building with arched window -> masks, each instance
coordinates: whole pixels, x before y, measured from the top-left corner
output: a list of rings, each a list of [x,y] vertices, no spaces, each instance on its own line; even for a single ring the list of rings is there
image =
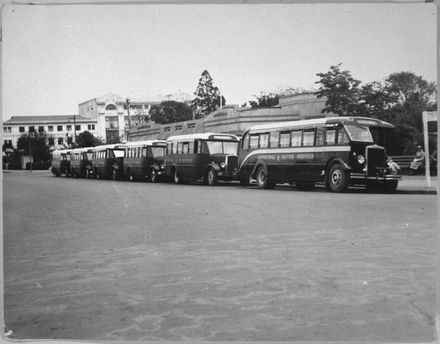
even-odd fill
[[[157,103],[152,101],[130,99],[127,105],[127,100],[115,94],[110,93],[84,102],[79,104],[79,116],[96,120],[97,130],[97,136],[103,141],[108,143],[126,139],[129,128],[133,126],[137,126],[143,124],[146,118],[148,118],[148,112],[152,104]]]

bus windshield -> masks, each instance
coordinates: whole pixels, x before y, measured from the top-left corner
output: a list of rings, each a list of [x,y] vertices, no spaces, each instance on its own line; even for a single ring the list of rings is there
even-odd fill
[[[151,152],[153,157],[155,158],[159,157],[163,157],[165,154],[165,147],[151,147]]]
[[[124,152],[126,151],[119,149],[115,149],[114,151],[113,149],[114,155],[115,158],[124,157]]]
[[[351,139],[351,140],[356,141],[369,142],[373,142],[372,136],[370,131],[368,127],[364,127],[355,125],[345,125],[345,127]]]
[[[228,154],[237,155],[238,149],[238,142],[222,141],[206,141],[206,145],[208,148],[209,154]]]

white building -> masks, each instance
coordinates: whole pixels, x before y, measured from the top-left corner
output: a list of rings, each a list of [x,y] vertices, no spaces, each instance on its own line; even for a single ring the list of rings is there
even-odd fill
[[[48,144],[55,148],[62,147],[66,147],[74,141],[75,137],[83,132],[88,131],[95,136],[97,135],[96,121],[76,115],[56,115],[52,116],[13,116],[8,120],[3,122],[2,143],[14,146],[16,149],[18,139],[24,134],[31,132],[46,132],[48,139]]]
[[[141,99],[129,99],[129,112],[127,109],[127,100],[116,94],[108,94],[89,100],[79,104],[79,116],[96,121],[97,129],[97,136],[104,142],[113,141],[119,139],[125,140],[129,127],[134,127],[145,123],[145,120],[149,118],[148,112],[152,104],[159,103]]]

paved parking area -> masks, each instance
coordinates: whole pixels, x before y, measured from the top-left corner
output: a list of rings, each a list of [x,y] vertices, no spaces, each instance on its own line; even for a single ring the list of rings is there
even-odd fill
[[[429,194],[369,194],[357,191],[344,194],[333,194],[320,189],[312,192],[303,192],[290,188],[259,190],[255,187],[243,188],[235,184],[215,187],[85,180],[53,177],[48,172],[18,173],[4,173],[4,256],[5,322],[15,338],[46,339],[212,341],[226,340],[243,341],[398,341],[427,342],[435,338],[436,237],[436,196]]]

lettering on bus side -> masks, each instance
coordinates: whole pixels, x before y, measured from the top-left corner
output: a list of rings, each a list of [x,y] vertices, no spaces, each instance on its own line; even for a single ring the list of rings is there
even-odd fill
[[[276,154],[257,154],[257,159],[270,160],[282,161],[289,160],[311,160],[315,158],[315,154],[313,153],[280,153]]]

